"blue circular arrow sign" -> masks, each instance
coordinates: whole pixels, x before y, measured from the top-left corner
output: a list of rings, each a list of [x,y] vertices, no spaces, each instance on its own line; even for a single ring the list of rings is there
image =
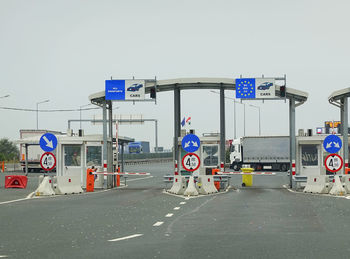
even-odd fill
[[[194,152],[198,150],[200,146],[200,142],[199,137],[193,134],[189,134],[184,137],[183,136],[182,143],[182,147],[185,151],[190,153]]]
[[[55,135],[51,133],[46,133],[41,136],[39,144],[40,144],[41,149],[45,151],[46,152],[50,152],[54,150],[57,146],[57,139]]]
[[[326,137],[323,143],[323,146],[326,151],[331,154],[336,153],[340,150],[342,146],[342,142],[340,138],[338,136],[334,135],[330,135]]]

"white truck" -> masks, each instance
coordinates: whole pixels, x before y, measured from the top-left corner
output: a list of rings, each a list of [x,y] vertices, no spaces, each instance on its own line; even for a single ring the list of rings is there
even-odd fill
[[[28,145],[28,171],[31,172],[39,172],[42,170],[40,164],[40,160],[41,156],[44,152],[40,147],[39,145]],[[43,130],[33,130],[21,129],[20,132],[20,139],[22,140],[27,138],[38,137],[38,141],[42,135],[49,132],[54,134],[57,135],[61,135],[65,133],[55,131]],[[25,172],[25,149],[23,145],[20,145],[20,162],[24,172]]]
[[[230,147],[230,168],[236,171],[240,170],[243,165],[248,165],[256,170],[274,170],[287,171],[290,166],[290,149],[289,136],[254,136],[250,137],[246,136],[247,137],[242,137],[233,141]]]

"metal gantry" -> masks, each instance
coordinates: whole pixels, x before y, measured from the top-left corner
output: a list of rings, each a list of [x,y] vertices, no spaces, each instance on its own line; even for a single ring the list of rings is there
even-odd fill
[[[174,95],[174,160],[177,160],[179,156],[178,142],[180,135],[181,125],[180,127],[181,107],[181,90],[206,89],[215,89],[220,90],[220,151],[221,163],[225,164],[225,113],[224,90],[235,90],[236,88],[233,78],[182,78],[180,79],[160,80],[146,81],[146,93],[150,93],[150,91],[156,87],[157,92],[173,91]],[[296,141],[295,128],[295,108],[304,103],[308,97],[308,93],[290,88],[286,88],[286,99],[289,99],[289,113],[290,139],[291,147],[290,151],[291,163],[291,169],[296,160],[296,150],[295,145]],[[104,147],[107,140],[107,114],[106,110],[108,109],[105,98],[105,91],[100,92],[89,96],[90,101],[94,104],[101,106],[103,109],[103,123]],[[112,124],[112,112],[110,112],[109,124]],[[277,80],[286,80],[286,77],[274,78]],[[291,172],[290,181],[290,185],[292,185],[292,174]],[[107,143],[103,150],[107,150]],[[109,159],[106,163],[113,163]],[[276,91],[278,97],[279,91],[277,88]],[[107,159],[107,155],[104,155],[104,160]]]

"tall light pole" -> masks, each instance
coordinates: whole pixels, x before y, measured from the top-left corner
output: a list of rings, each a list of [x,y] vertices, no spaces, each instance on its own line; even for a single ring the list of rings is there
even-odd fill
[[[82,120],[81,122],[82,118],[82,108],[84,107],[86,107],[92,104],[91,103],[84,105],[80,106],[80,129],[82,129]]]
[[[249,104],[249,106],[253,107],[258,109],[259,119],[259,136],[261,136],[261,116],[259,115],[261,115],[260,111],[260,107],[258,106],[253,105]]]
[[[235,104],[238,103],[244,105],[244,110],[243,114],[244,116],[243,120],[244,120],[243,126],[244,126],[243,132],[245,137],[246,129],[246,104],[242,102],[238,102],[235,98],[227,97],[224,98],[229,99],[230,99],[234,101],[234,135],[234,139],[236,139],[236,106]],[[249,104],[248,105],[250,106],[258,109],[259,115],[259,136],[261,136],[261,125],[260,112],[260,108],[261,107]],[[216,94],[220,94],[218,92],[214,91],[209,91]]]
[[[38,131],[38,108],[39,104],[45,103],[50,101],[48,100],[44,100],[46,101],[37,102],[36,105],[36,117],[37,129]]]

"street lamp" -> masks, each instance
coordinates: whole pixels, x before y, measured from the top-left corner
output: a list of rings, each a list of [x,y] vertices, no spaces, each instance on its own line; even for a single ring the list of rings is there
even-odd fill
[[[244,123],[243,122],[244,127],[243,131],[245,137],[246,120],[245,116],[246,112],[246,104],[241,102],[239,102],[234,98],[229,97],[225,97],[226,99],[230,99],[234,101],[234,139],[236,139],[236,105],[235,105],[236,103],[243,104],[244,106],[244,110],[243,114],[244,118],[243,117]],[[260,112],[260,107],[258,106],[247,104],[250,106],[256,108],[258,108],[259,114],[259,136],[261,136],[261,129]],[[217,94],[219,94],[218,92],[214,91],[211,90],[210,92]]]
[[[92,104],[90,103],[85,105],[80,106],[80,129],[82,129],[82,108],[84,107],[86,107]]]
[[[249,106],[253,107],[258,109],[259,117],[259,136],[261,136],[261,126],[260,111],[260,107],[258,106],[253,105],[249,104]]]
[[[38,131],[38,105],[44,103],[49,102],[49,100],[44,100],[46,101],[37,102],[36,105],[36,117],[37,129]]]

